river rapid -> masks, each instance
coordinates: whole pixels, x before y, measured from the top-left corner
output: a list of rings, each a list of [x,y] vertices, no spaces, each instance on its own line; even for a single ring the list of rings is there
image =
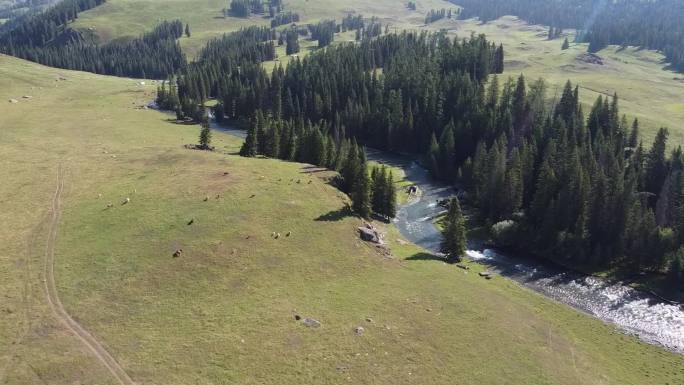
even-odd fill
[[[668,303],[647,293],[633,289],[624,284],[612,282],[574,272],[530,258],[511,256],[481,246],[477,243],[471,243],[467,254],[470,259],[488,266],[490,270],[499,274],[556,301],[561,302],[618,327],[626,333],[635,335],[645,342],[661,346],[672,351],[684,354],[684,306]],[[428,172],[411,158],[392,154],[381,151],[368,149],[368,159],[402,168],[405,173],[405,178],[419,188],[421,194],[399,208],[394,223],[406,239],[432,252],[438,253],[441,235],[432,219],[445,210],[436,202],[454,195],[455,191],[450,186],[433,181]],[[246,132],[212,123],[212,128],[243,138]]]

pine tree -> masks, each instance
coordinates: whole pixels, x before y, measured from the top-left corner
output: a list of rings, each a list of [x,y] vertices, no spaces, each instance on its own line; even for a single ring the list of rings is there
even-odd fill
[[[561,49],[564,50],[570,49],[569,48],[570,46],[567,37],[566,37],[563,42],[562,45]]]
[[[439,178],[441,174],[439,161],[440,157],[440,148],[437,142],[436,137],[434,132],[432,132],[431,136],[429,149],[426,155],[428,167],[433,177]]]
[[[264,155],[271,158],[279,158],[280,154],[280,132],[278,124],[273,124],[271,128],[266,135],[266,142]]]
[[[371,214],[371,207],[370,196],[371,184],[368,172],[365,151],[362,148],[358,153],[358,166],[351,194],[352,204],[352,208],[357,214],[363,218],[369,218]]]
[[[371,176],[372,185],[371,192],[371,199],[372,211],[380,215],[384,215],[384,208],[385,202],[387,195],[385,182],[386,170],[384,166],[380,167],[382,168],[375,167],[372,169]]]
[[[205,123],[202,123],[199,139],[199,144],[200,148],[205,149],[210,149],[212,135],[209,123],[208,125],[208,122],[203,122]]]
[[[440,176],[441,178],[449,181],[455,178],[456,161],[454,131],[456,129],[452,120],[445,128],[440,138],[439,153],[439,164]]]
[[[341,186],[341,190],[351,195],[355,185],[359,167],[359,160],[358,147],[354,141],[349,146],[344,164],[341,171],[341,180],[342,178]]]
[[[240,151],[240,155],[244,157],[255,157],[257,154],[257,140],[256,127],[253,123],[248,129],[246,139],[242,146]]]
[[[185,29],[185,34],[187,38],[191,37],[191,33],[190,31],[189,24],[186,24]]]
[[[390,170],[385,181],[385,191],[386,197],[383,210],[385,217],[392,218],[396,217],[397,208],[396,195],[396,188],[394,184],[394,179],[392,171]]]
[[[640,134],[639,131],[639,124],[638,119],[635,118],[633,122],[632,127],[628,141],[628,146],[634,149],[638,146]]]
[[[452,198],[449,203],[449,208],[446,216],[444,220],[444,228],[442,232],[442,237],[441,250],[446,256],[447,262],[458,262],[465,254],[467,245],[466,234],[465,221],[462,214],[458,198]]]
[[[518,133],[523,129],[527,115],[527,111],[528,107],[526,98],[527,96],[527,90],[524,76],[521,74],[518,79],[517,84],[515,90],[513,94],[512,107],[512,112],[515,132]]]
[[[645,174],[645,186],[647,191],[654,194],[659,194],[667,174],[667,164],[665,154],[669,133],[666,128],[661,128],[657,134],[653,145],[646,159]]]
[[[504,69],[504,51],[503,46],[501,43],[498,48],[496,50],[494,56],[494,60],[492,69],[492,73],[499,74],[503,73]]]

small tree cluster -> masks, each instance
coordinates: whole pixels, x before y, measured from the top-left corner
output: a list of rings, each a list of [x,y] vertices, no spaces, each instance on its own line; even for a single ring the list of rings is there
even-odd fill
[[[364,21],[363,16],[359,14],[355,16],[349,13],[345,18],[342,19],[341,27],[341,31],[344,32],[350,30],[358,30],[364,28]]]
[[[557,38],[561,36],[563,32],[563,29],[560,27],[549,26],[548,36],[548,40],[552,40]]]
[[[175,110],[179,103],[176,83],[174,78],[172,78],[168,81],[163,81],[157,89],[157,96],[155,100],[157,107],[163,110]]]
[[[396,217],[396,188],[394,184],[394,179],[391,169],[388,173],[386,166],[374,167],[371,172],[371,199],[372,211],[379,215],[388,219]]]
[[[264,14],[264,5],[262,0],[231,0],[228,8],[224,10],[224,16],[228,16],[241,17],[245,18],[250,16],[252,14]]]
[[[294,23],[300,21],[300,17],[298,13],[288,12],[286,13],[278,14],[274,16],[274,17],[271,21],[271,29],[282,25]]]
[[[442,19],[447,18],[451,19],[453,15],[453,10],[451,9],[442,9],[438,10],[432,9],[427,13],[425,20],[425,24],[430,24]],[[458,10],[457,12],[456,10],[457,14],[458,16]]]
[[[285,32],[286,52],[287,55],[291,55],[300,52],[299,34],[296,29],[290,28]]]
[[[339,32],[339,27],[334,20],[326,20],[309,26],[310,31],[312,40],[318,40],[318,46],[323,47],[327,46],[333,42],[335,33]]]
[[[369,218],[372,210],[371,201],[371,182],[368,174],[367,161],[365,151],[363,147],[359,147],[354,140],[348,150],[347,155],[341,173],[343,190],[347,192],[351,198],[352,202],[352,208],[357,214],[363,218]]]
[[[382,34],[382,25],[377,17],[373,17],[368,24],[366,24],[363,28],[356,30],[356,40],[359,41],[365,39],[369,39],[373,38]]]

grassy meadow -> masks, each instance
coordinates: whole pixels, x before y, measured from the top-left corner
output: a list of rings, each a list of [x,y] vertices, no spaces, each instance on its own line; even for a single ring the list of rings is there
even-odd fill
[[[325,182],[329,173],[300,164],[237,157],[238,139],[214,132],[215,153],[190,150],[183,145],[197,141],[198,126],[173,124],[164,113],[139,108],[153,98],[155,84],[48,68],[0,55],[0,151],[4,167],[0,168],[0,219],[9,226],[0,227],[0,384],[115,384],[104,367],[50,314],[43,286],[48,220],[59,168],[64,169],[61,220],[57,229],[55,276],[60,297],[69,313],[101,342],[138,384],[342,384],[497,384],[502,382],[521,384],[675,384],[684,382],[684,357],[638,341],[597,320],[498,277],[490,281],[477,277],[478,264],[468,273],[438,261],[416,247],[404,243],[394,226],[385,227],[391,257],[359,241],[356,230],[361,220],[344,215],[347,198]],[[295,315],[317,319],[323,326],[314,330],[295,320]],[[359,337],[352,330],[359,325],[366,331]],[[171,257],[176,249],[184,249],[181,258]]]

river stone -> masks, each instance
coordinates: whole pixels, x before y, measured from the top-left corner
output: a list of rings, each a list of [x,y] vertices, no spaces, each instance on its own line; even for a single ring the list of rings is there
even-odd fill
[[[310,318],[306,318],[303,320],[303,324],[308,327],[313,328],[317,328],[321,327],[321,323],[318,321],[314,319]]]
[[[479,275],[482,277],[490,277],[491,275],[491,273],[487,271],[484,271],[479,273]]]

